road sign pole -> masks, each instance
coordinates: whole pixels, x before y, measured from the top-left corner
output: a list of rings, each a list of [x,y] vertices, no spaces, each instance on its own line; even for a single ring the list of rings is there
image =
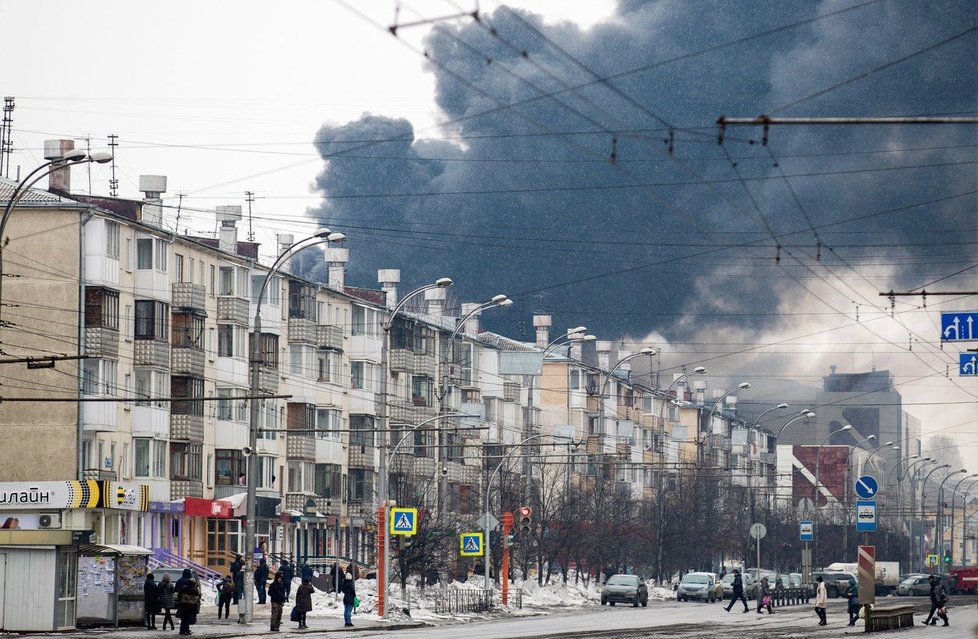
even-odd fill
[[[504,542],[502,544],[501,567],[501,599],[503,607],[508,605],[509,575],[509,566],[510,550],[508,544]],[[502,533],[504,541],[511,532],[514,522],[514,516],[512,512],[504,512],[502,515]]]

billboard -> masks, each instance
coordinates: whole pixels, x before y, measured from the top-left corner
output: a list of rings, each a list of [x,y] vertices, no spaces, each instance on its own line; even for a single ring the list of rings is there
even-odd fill
[[[831,502],[843,502],[847,493],[847,481],[850,450],[849,446],[807,446],[797,445],[792,447],[792,501],[797,504],[803,498],[810,498],[819,506],[824,506]],[[818,496],[815,489],[816,474],[819,487]]]

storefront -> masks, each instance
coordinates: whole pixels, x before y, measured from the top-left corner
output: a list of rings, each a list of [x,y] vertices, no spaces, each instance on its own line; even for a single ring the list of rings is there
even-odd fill
[[[144,531],[144,537],[148,540],[147,546],[155,550],[159,550],[182,557],[182,548],[181,525],[185,508],[184,500],[169,502],[149,501],[149,513],[145,520]]]

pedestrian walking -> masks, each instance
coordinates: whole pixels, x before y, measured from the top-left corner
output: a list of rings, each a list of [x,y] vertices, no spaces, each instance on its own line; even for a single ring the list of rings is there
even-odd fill
[[[769,584],[768,577],[764,576],[761,580],[759,590],[757,596],[757,606],[756,611],[758,614],[762,614],[762,609],[766,608],[769,614],[773,614],[771,590]]]
[[[175,589],[174,585],[171,581],[169,574],[164,573],[163,577],[158,584],[159,596],[159,604],[164,616],[161,629],[165,630],[169,621],[171,631],[175,629],[174,621],[171,612],[175,607]]]
[[[274,580],[268,590],[268,597],[271,603],[270,631],[279,631],[280,627],[283,609],[285,602],[285,590],[282,572],[275,572]]]
[[[730,603],[726,608],[726,612],[730,612],[735,603],[739,600],[743,602],[744,609],[743,612],[746,613],[750,610],[744,592],[742,576],[739,569],[734,568],[733,573],[734,577],[732,585],[732,597]]]
[[[269,569],[265,559],[261,559],[258,567],[254,573],[254,581],[258,596],[258,604],[262,605],[266,604],[266,586],[269,575]]]
[[[235,589],[232,599],[232,601],[236,606],[244,593],[244,562],[240,554],[236,554],[235,558],[230,567]]]
[[[196,624],[198,610],[200,602],[200,592],[197,583],[193,580],[190,568],[185,568],[180,579],[175,583],[175,590],[177,597],[177,614],[181,621],[180,635],[191,635],[190,626]]]
[[[949,622],[946,610],[946,606],[948,599],[943,587],[935,576],[929,576],[931,608],[928,617],[924,620],[924,625],[936,625],[938,617],[944,621],[944,626],[949,626]]]
[[[299,629],[304,629],[308,628],[306,621],[306,614],[312,610],[312,597],[314,589],[309,580],[304,578],[297,590],[295,604],[297,610],[299,615]]]
[[[854,627],[859,618],[859,614],[860,606],[858,600],[858,586],[854,583],[850,583],[845,593],[848,601],[847,606],[849,617],[849,626]]]
[[[156,629],[156,617],[159,613],[160,607],[159,603],[160,593],[158,585],[155,581],[153,573],[148,573],[144,582],[144,624],[147,629]]]
[[[229,619],[230,606],[235,594],[235,587],[232,576],[229,574],[223,580],[218,583],[218,619],[222,619],[222,610],[225,619]]]
[[[283,578],[286,594],[286,601],[289,601],[291,593],[292,582],[295,575],[294,568],[287,558],[283,560],[279,570],[283,573]]]
[[[314,571],[313,566],[309,564],[308,560],[305,560],[302,567],[301,573],[301,577],[307,579],[311,581],[314,575]]]
[[[342,586],[341,590],[343,594],[344,612],[344,627],[352,627],[352,615],[357,599],[353,575],[350,571],[345,574],[345,580]]]
[[[817,583],[815,604],[814,608],[820,620],[818,624],[822,626],[827,625],[826,610],[827,591],[823,578],[820,574],[816,580]]]

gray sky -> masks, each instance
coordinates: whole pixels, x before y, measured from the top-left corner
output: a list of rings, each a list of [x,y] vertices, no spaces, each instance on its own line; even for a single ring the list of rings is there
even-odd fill
[[[214,206],[244,203],[244,190],[255,192],[253,227],[270,254],[273,232],[307,233],[320,222],[347,233],[352,256],[347,281],[374,286],[376,268],[402,268],[404,287],[447,274],[460,301],[481,300],[505,291],[517,304],[485,318],[491,329],[530,340],[532,312],[551,312],[557,327],[582,325],[633,350],[649,342],[661,349],[665,378],[683,364],[708,366],[715,387],[749,378],[754,387],[742,399],[791,402],[785,382],[817,386],[833,364],[843,373],[889,368],[910,412],[923,420],[925,433],[951,434],[962,447],[966,463],[978,471],[978,379],[957,377],[958,346],[939,344],[940,311],[978,310],[978,297],[897,298],[892,309],[883,290],[978,290],[978,224],[975,193],[976,126],[772,128],[765,146],[758,129],[730,129],[721,147],[713,124],[718,116],[976,115],[975,3],[962,0],[792,1],[520,2],[516,13],[482,1],[479,23],[466,16],[402,27],[391,37],[395,2],[216,3],[62,2],[28,3],[0,0],[3,22],[44,27],[9,31],[0,44],[7,65],[0,93],[16,96],[14,165],[30,171],[40,160],[41,140],[54,137],[90,138],[95,149],[116,132],[120,195],[135,197],[139,174],[168,174],[171,226],[180,203],[180,228],[212,232]],[[429,0],[399,3],[402,24],[470,12],[471,4]],[[92,191],[108,193],[108,169],[94,168]],[[87,176],[78,174],[74,186],[87,191]]]

